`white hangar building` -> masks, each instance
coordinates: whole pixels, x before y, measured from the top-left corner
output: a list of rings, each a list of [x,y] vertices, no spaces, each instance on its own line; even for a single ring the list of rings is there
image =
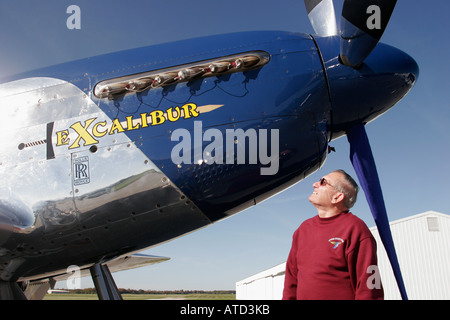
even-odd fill
[[[397,220],[390,223],[391,230],[408,297],[411,300],[450,300],[450,215],[429,211],[424,213]],[[236,300],[278,300],[282,298],[284,284],[285,262],[274,267],[251,276],[236,283]],[[376,227],[370,228],[377,242],[378,248],[378,264],[386,300],[396,300],[401,298],[389,260],[382,244]]]

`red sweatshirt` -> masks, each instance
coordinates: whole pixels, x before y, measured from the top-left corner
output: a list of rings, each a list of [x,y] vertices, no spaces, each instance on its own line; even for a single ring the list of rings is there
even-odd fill
[[[292,247],[286,264],[285,283],[283,295],[283,300],[296,299],[328,300],[383,299],[384,295],[377,267],[376,243],[370,231],[362,220],[351,213],[343,213],[330,218],[322,218],[316,216],[303,222],[293,235]]]

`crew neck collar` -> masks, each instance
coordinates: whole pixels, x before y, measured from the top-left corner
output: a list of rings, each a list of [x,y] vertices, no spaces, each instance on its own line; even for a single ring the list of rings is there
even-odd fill
[[[333,221],[337,219],[342,216],[346,215],[350,212],[342,212],[340,213],[335,215],[331,217],[322,218],[318,215],[316,216],[318,221],[321,223],[328,223]]]

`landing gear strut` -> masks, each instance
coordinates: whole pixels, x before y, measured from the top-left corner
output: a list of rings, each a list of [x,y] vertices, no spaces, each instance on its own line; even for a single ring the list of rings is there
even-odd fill
[[[97,263],[90,268],[90,272],[99,298],[101,300],[123,300],[121,295],[116,285],[109,269],[107,265],[103,265],[99,263]]]

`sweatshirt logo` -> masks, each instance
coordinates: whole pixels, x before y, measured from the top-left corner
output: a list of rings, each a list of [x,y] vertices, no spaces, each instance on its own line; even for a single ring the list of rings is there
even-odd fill
[[[336,238],[332,238],[328,240],[333,246],[333,249],[335,249],[340,245],[345,241],[341,238],[334,237]]]

